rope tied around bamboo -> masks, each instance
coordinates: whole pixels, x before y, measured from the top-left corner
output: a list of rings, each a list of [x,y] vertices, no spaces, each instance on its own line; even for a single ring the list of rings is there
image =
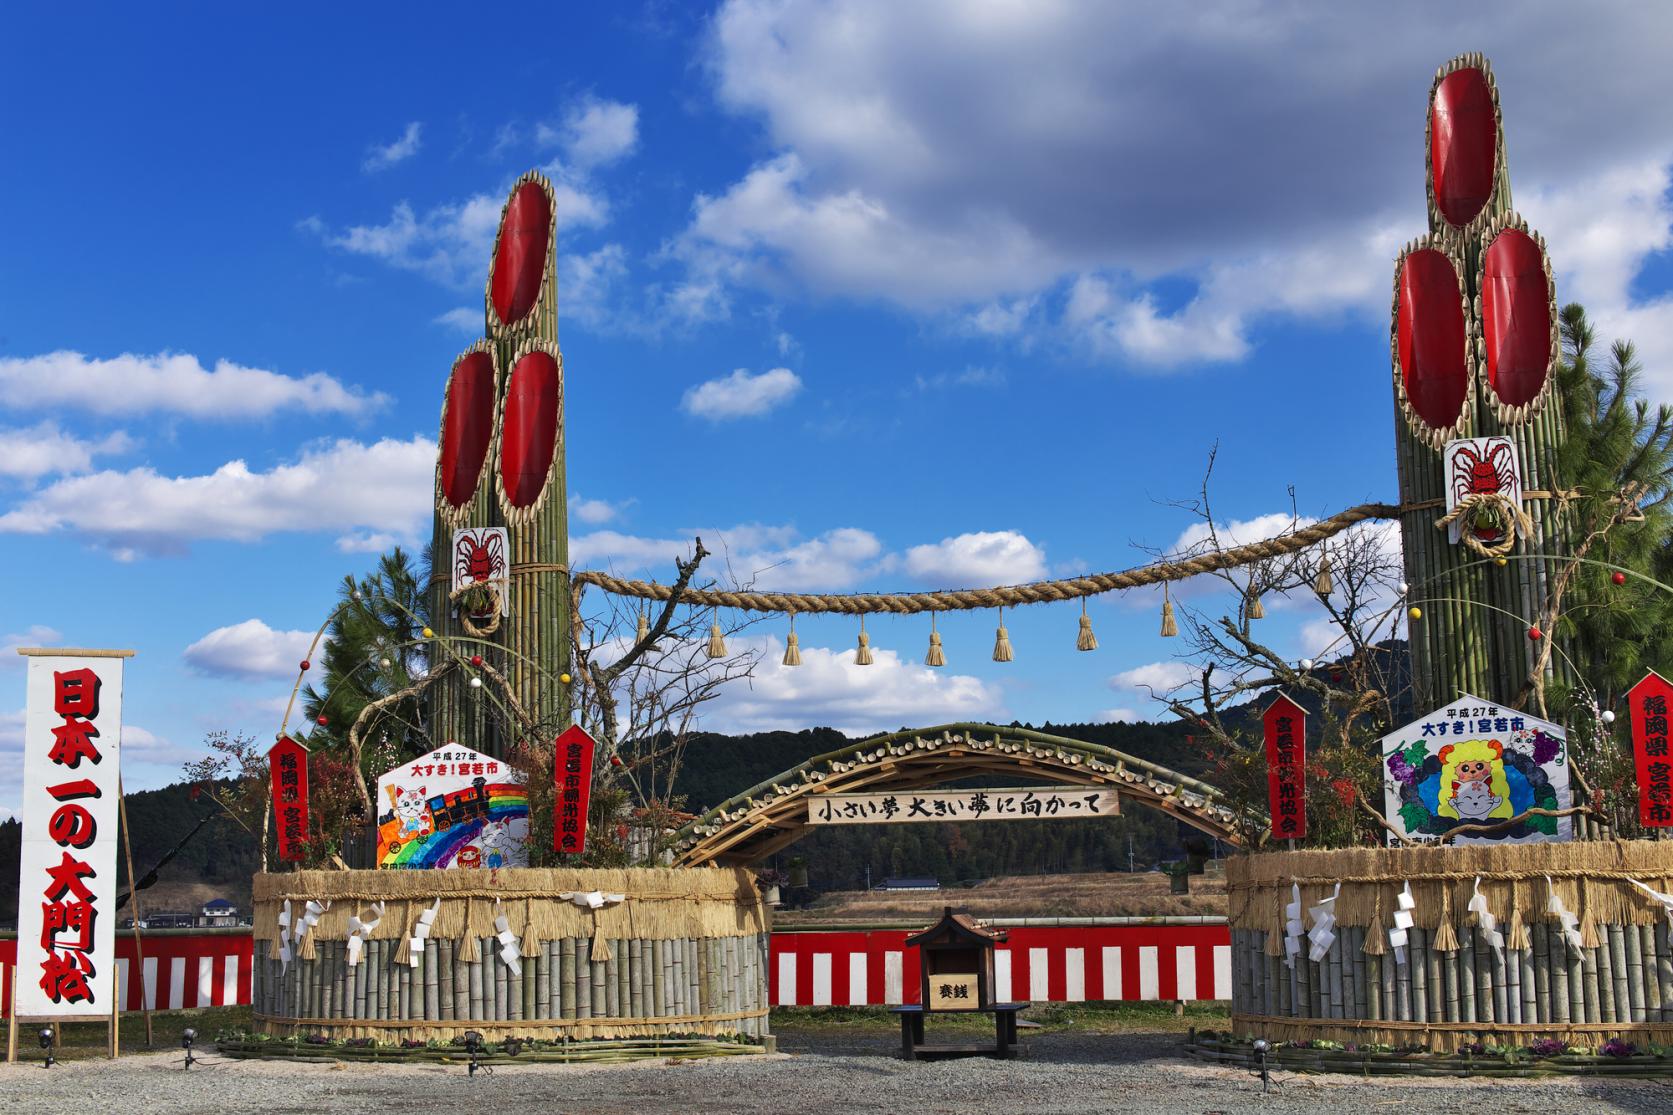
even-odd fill
[[[501,624],[504,601],[499,586],[490,581],[480,581],[463,585],[449,592],[449,603],[457,609],[457,616],[466,634],[479,638],[491,635],[498,631]],[[487,601],[478,614],[473,614],[472,608],[464,603],[467,598],[479,593],[486,594]]]
[[[1502,491],[1472,493],[1463,497],[1454,508],[1435,522],[1436,529],[1445,530],[1456,522],[1459,526],[1459,536],[1465,546],[1482,557],[1495,558],[1508,555],[1514,548],[1519,537],[1531,537],[1534,527],[1532,519],[1523,508]],[[1499,515],[1505,524],[1497,541],[1489,544],[1476,535],[1474,525],[1481,514]]]

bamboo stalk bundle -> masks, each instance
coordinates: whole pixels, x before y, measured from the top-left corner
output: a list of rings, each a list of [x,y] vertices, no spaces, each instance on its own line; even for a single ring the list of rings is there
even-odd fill
[[[568,1020],[576,1018],[578,998],[575,986],[575,973],[577,968],[574,938],[566,937],[559,940],[559,967],[555,974],[559,989],[560,1013],[553,1016]]]

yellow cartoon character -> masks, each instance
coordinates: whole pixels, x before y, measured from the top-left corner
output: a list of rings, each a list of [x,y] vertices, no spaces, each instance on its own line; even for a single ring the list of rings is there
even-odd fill
[[[1441,764],[1439,815],[1451,818],[1482,821],[1492,818],[1509,818],[1512,814],[1508,783],[1505,775],[1501,743],[1491,740],[1471,740],[1441,748],[1438,753]]]

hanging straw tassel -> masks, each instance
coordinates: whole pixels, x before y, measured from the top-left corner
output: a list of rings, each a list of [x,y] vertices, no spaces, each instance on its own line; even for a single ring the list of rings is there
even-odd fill
[[[941,639],[935,625],[935,615],[932,611],[932,631],[930,637],[928,651],[924,660],[926,666],[935,667],[941,667],[945,665],[945,659]]]
[[[1383,927],[1382,897],[1382,887],[1377,887],[1375,893],[1374,904],[1370,922],[1366,930],[1361,950],[1363,954],[1376,956],[1385,954],[1387,950],[1386,939],[1386,932]]]
[[[1251,591],[1247,594],[1247,619],[1252,620],[1265,619],[1265,613],[1260,594],[1251,587]]]
[[[727,654],[727,650],[718,620],[718,611],[715,620],[712,624],[706,653],[708,658],[713,659],[724,658]]]
[[[638,614],[637,621],[636,642],[642,642],[648,637],[649,633],[648,615],[642,610]]]
[[[604,936],[598,917],[599,910],[593,909],[593,921],[594,933],[591,946],[590,957],[591,961],[604,962],[612,961],[614,957],[607,940]]]
[[[1320,598],[1326,598],[1334,592],[1331,560],[1327,551],[1321,561],[1314,585],[1314,591]]]
[[[1160,632],[1161,637],[1177,637],[1179,633],[1171,600],[1166,584],[1164,584],[1164,603],[1162,611],[1161,627]]]
[[[1079,631],[1076,647],[1079,652],[1093,651],[1098,649],[1098,643],[1093,631],[1087,609],[1086,599],[1082,597],[1083,609],[1079,622]]]
[[[999,610],[1000,623],[997,629],[996,638],[992,659],[997,662],[1008,662],[1013,660],[1013,654],[1007,630],[1003,624],[1003,609],[1002,606]]]
[[[1452,924],[1452,902],[1451,898],[1452,884],[1448,881],[1442,883],[1442,906],[1439,924],[1431,940],[1431,948],[1435,951],[1445,953],[1455,952],[1460,948],[1455,929]]]
[[[1531,934],[1524,921],[1517,895],[1519,884],[1513,880],[1511,886],[1511,903],[1512,909],[1506,939],[1506,947],[1513,950],[1527,949],[1531,947]]]
[[[472,931],[472,909],[473,899],[467,895],[464,917],[461,930],[462,943],[457,952],[458,959],[467,963],[475,963],[481,960],[481,949],[477,938]]]
[[[794,629],[794,612],[790,612],[790,630],[787,636],[785,652],[782,661],[782,666],[791,667],[802,665],[802,659],[800,654],[798,637]]]
[[[855,664],[861,666],[873,664],[873,654],[869,644],[869,638],[864,628],[864,618],[863,613],[860,618],[860,630],[855,660]]]
[[[536,923],[534,914],[533,899],[529,898],[525,900],[525,928],[520,944],[520,951],[524,957],[532,957],[542,953],[542,942]]]

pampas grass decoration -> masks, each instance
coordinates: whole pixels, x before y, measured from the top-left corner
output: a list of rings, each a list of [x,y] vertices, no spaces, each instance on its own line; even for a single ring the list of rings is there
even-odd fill
[[[1000,623],[997,629],[995,646],[992,657],[995,662],[1008,662],[1013,660],[1013,654],[1007,630],[1003,624],[1003,609],[1002,606],[999,610]]]
[[[1083,610],[1079,622],[1079,632],[1076,646],[1078,651],[1086,652],[1098,649],[1098,643],[1092,628],[1087,609],[1087,600],[1083,597]]]
[[[1265,613],[1260,593],[1252,588],[1246,596],[1247,606],[1246,616],[1250,620],[1259,620],[1265,618]]]
[[[1322,598],[1330,596],[1334,591],[1331,562],[1328,552],[1323,557],[1315,579],[1314,590],[1317,595]]]
[[[798,637],[794,629],[794,615],[793,611],[790,615],[790,630],[787,636],[785,652],[781,664],[788,667],[802,666]]]
[[[712,624],[706,653],[708,658],[713,659],[724,658],[727,654],[727,650],[718,620],[718,611],[715,620]]]
[[[1160,637],[1177,637],[1179,633],[1173,608],[1166,584],[1164,584],[1164,602],[1162,613],[1160,633]]]
[[[861,666],[873,664],[873,654],[869,644],[869,638],[864,628],[864,618],[863,613],[860,618],[860,630],[855,660],[855,664]]]
[[[935,616],[932,611],[932,631],[930,636],[929,647],[925,660],[925,665],[931,667],[941,667],[945,665],[945,658],[941,640],[935,625]]]

